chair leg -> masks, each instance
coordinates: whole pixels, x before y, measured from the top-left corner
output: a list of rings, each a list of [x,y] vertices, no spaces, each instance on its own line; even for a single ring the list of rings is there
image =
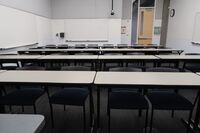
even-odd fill
[[[146,113],[145,126],[145,133],[147,133],[148,120],[148,110],[147,108]]]
[[[85,107],[85,103],[83,106],[83,129],[84,133],[85,133],[86,129],[86,118]]]
[[[66,111],[66,107],[67,106],[63,105],[64,107],[64,111]]]
[[[50,110],[51,116],[52,128],[54,128],[54,123],[53,112],[53,108],[51,102],[50,105]]]
[[[152,107],[151,114],[150,127],[150,133],[152,133],[152,129],[153,121],[153,117],[154,109]]]
[[[140,108],[138,111],[138,116],[141,117],[142,115],[142,110]]]
[[[172,110],[171,115],[172,119],[174,116],[174,110]]]
[[[24,112],[24,106],[22,104],[22,112]]]
[[[34,114],[37,114],[36,107],[35,103],[33,106],[34,110]]]
[[[12,112],[12,106],[10,104],[9,107],[10,112]]]
[[[189,116],[188,120],[188,124],[187,128],[186,133],[189,133],[190,129],[191,119],[193,110],[191,110]]]
[[[110,133],[111,129],[110,128],[111,124],[111,120],[110,111],[111,111],[109,107],[108,109],[108,133]]]

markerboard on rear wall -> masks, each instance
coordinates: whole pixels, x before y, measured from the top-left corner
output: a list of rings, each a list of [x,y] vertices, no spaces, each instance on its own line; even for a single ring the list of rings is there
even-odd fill
[[[89,41],[98,40],[108,40],[108,27],[109,23],[107,19],[68,19],[66,20],[65,21],[65,26],[66,40],[78,41],[81,40],[91,40]]]

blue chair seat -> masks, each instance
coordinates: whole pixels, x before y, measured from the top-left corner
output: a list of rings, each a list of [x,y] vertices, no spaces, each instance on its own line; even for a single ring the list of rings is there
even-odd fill
[[[0,104],[7,105],[33,105],[39,97],[43,95],[44,93],[44,91],[42,90],[36,90],[30,89],[32,90],[18,90],[10,93],[6,95],[1,97],[0,100]]]
[[[147,96],[151,103],[153,108],[155,109],[164,110],[189,110],[193,109],[193,104],[188,100],[182,96],[178,94],[174,93],[158,92],[151,92],[153,93],[148,93],[148,95]]]
[[[126,92],[118,91],[120,92],[115,91],[110,94],[109,103],[110,108],[115,109],[147,109],[148,107],[148,103],[146,99],[141,94],[134,92]]]
[[[50,103],[55,104],[71,105],[81,106],[84,105],[86,99],[89,94],[89,91],[85,88],[67,88],[62,90],[61,90],[53,94],[50,98]]]

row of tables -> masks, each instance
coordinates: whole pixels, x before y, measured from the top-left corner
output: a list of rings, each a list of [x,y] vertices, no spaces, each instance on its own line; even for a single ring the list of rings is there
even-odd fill
[[[103,54],[112,52],[114,53],[118,53],[127,54],[129,52],[138,52],[143,53],[147,55],[150,54],[150,55],[154,55],[162,53],[175,53],[180,54],[185,50],[179,49],[162,49],[146,48],[142,49],[130,48],[101,48],[97,49],[91,48],[75,49],[76,48],[70,49],[53,49],[45,48],[43,49],[35,49],[21,50],[17,52],[20,54],[45,54],[60,53],[66,53],[73,54],[83,52],[95,54]]]
[[[199,73],[189,73],[177,72],[173,73],[165,72],[156,72],[158,73],[150,72],[107,72],[85,71],[0,71],[0,85],[21,84],[40,84],[46,86],[54,85],[59,86],[82,86],[80,87],[86,86],[90,88],[97,87],[97,110],[96,123],[99,130],[101,126],[100,121],[101,117],[100,114],[101,114],[100,110],[101,106],[100,101],[100,92],[101,88],[121,87],[126,88],[124,87],[131,88],[140,87],[144,89],[154,88],[158,88],[162,89],[167,87],[168,88],[172,87],[172,88],[176,87],[178,89],[195,89],[200,90],[200,78]],[[197,126],[199,122],[200,110],[200,99],[198,99],[198,103],[197,110],[195,116],[194,125]],[[95,124],[91,122],[95,119],[92,114],[90,117],[90,124],[92,128]],[[90,89],[90,107],[91,105],[91,98],[93,89]],[[92,112],[91,107],[90,110]]]
[[[130,63],[136,61],[140,61],[144,63],[149,62],[153,62],[158,64],[161,63],[165,62],[170,63],[172,62],[177,64],[177,68],[179,66],[178,63],[182,61],[183,62],[200,62],[200,55],[0,55],[0,63],[8,63],[19,62],[19,60],[22,64],[25,63],[34,63],[34,62],[42,64],[43,63],[49,63],[54,64],[52,63],[69,62],[82,62],[94,64],[94,70],[97,70],[97,66],[98,64],[102,65],[104,63],[111,62],[125,62]]]

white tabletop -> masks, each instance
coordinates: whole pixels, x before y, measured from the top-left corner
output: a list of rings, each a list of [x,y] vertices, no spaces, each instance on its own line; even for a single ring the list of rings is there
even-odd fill
[[[179,59],[180,60],[191,60],[189,59],[194,60],[199,60],[200,59],[200,55],[156,55],[158,58],[163,59],[171,59],[174,60],[172,59],[177,60]]]
[[[0,55],[0,59],[5,59],[3,60],[8,59],[37,59],[43,56],[39,55]]]
[[[162,52],[169,51],[184,51],[180,49],[155,49],[151,48],[143,49],[137,49],[131,48],[117,49],[119,48],[115,49],[111,48],[107,48],[105,49],[101,49],[101,51],[106,51],[104,52],[109,51],[125,51],[130,52],[128,51],[132,52],[130,51],[135,52],[145,52],[146,51],[155,52],[153,51],[157,52],[162,51],[160,52],[164,51]]]
[[[185,73],[177,72],[173,73],[165,72],[97,72],[96,78],[94,83],[100,85],[153,85],[176,86],[200,86],[200,76],[197,75],[193,73]]]
[[[0,114],[0,133],[39,133],[43,127],[45,123],[44,116],[40,115],[32,115],[12,114]]]
[[[100,54],[99,59],[133,59],[137,60],[137,59],[141,60],[148,59],[157,59],[159,58],[152,55],[101,55]]]
[[[89,84],[93,83],[94,78],[96,73],[95,71],[5,71],[7,72],[0,73],[0,83],[47,83],[64,84]]]
[[[46,49],[35,49],[21,50],[22,51],[26,51],[35,52],[40,51],[38,52],[48,51],[46,52],[50,51],[48,52],[53,52],[56,51],[54,52],[59,51],[72,51],[70,52],[77,51],[99,51],[99,49],[84,49],[86,48],[80,49],[50,49],[46,48],[48,49],[44,48]]]
[[[39,59],[67,59],[65,60],[70,59],[76,59],[74,60],[78,59],[76,60],[81,59],[92,59],[90,60],[98,59],[98,55],[46,55],[48,56],[44,56],[41,58]]]

